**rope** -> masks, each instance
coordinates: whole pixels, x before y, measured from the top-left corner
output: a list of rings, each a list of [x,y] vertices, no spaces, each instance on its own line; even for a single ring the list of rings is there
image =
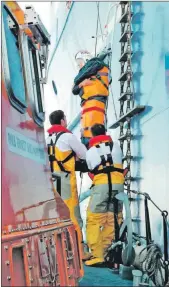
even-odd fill
[[[109,21],[109,18],[111,10],[115,7],[119,7],[120,5],[120,3],[116,3],[112,5],[109,10],[108,13],[106,21],[106,25],[104,26],[107,26]]]
[[[99,21],[100,29],[102,40],[103,42],[103,30],[102,29],[100,16],[99,9],[98,11],[98,17]],[[100,2],[96,3],[98,9],[98,3]]]
[[[69,11],[66,19],[62,30],[59,38],[53,51],[49,62],[47,73],[49,73],[49,70],[55,54],[58,47],[60,43],[61,39],[63,35],[69,19],[70,17],[70,15],[72,11],[74,4],[75,4],[73,0],[71,7]]]
[[[112,96],[113,103],[114,113],[116,119],[117,121],[117,116],[115,104],[114,97],[112,89],[112,87],[110,84],[110,92]]]
[[[95,48],[95,56],[96,58],[97,45],[98,31],[99,17],[99,1],[97,4],[97,11],[98,9],[97,18],[96,31],[96,35]]]
[[[138,235],[137,233],[133,232],[133,239],[135,240],[142,239],[146,240],[146,237],[144,236]]]
[[[169,223],[166,218],[167,215],[168,217],[168,212],[164,210],[161,210],[157,205],[151,198],[148,193],[138,192],[134,190],[130,190],[130,192],[135,194],[144,196],[145,197],[149,200],[150,200],[153,205],[161,212],[161,215],[165,214],[166,216],[164,218],[165,221],[169,228]]]
[[[160,246],[156,244],[151,244],[147,246],[140,252],[140,257],[142,253],[142,252],[147,249],[147,251],[142,260],[140,258],[141,270],[142,270],[147,273],[152,280],[155,284],[157,286],[164,286],[164,277],[162,273],[162,269],[164,269],[164,263],[162,257],[163,255]]]

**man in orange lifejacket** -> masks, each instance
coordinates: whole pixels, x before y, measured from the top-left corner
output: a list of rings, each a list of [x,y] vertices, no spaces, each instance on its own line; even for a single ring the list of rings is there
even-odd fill
[[[74,86],[72,91],[74,95],[79,95],[81,98],[81,132],[82,136],[81,138],[82,142],[87,146],[89,141],[92,136],[91,132],[91,128],[95,123],[99,123],[105,125],[106,119],[106,113],[107,101],[109,94],[109,67],[105,64],[101,58],[97,57],[93,58],[87,51],[82,51],[76,54],[75,59],[78,65],[79,69],[79,73],[74,80]]]
[[[95,124],[91,129],[93,137],[89,143],[89,149],[86,154],[86,161],[88,168],[93,173],[93,184],[91,190],[91,196],[87,212],[86,231],[87,239],[87,243],[91,251],[91,259],[84,263],[89,266],[95,266],[103,263],[109,246],[111,245],[112,241],[118,237],[117,233],[122,219],[122,203],[115,198],[115,194],[124,190],[124,176],[122,166],[122,152],[118,142],[113,142],[110,136],[106,135],[106,131],[104,125],[99,124]]]
[[[57,190],[68,207],[70,212],[70,217],[74,225],[77,232],[78,237],[79,249],[82,261],[88,258],[88,254],[84,254],[83,250],[82,233],[82,221],[80,213],[79,201],[78,196],[76,179],[75,168],[76,157],[83,160],[86,156],[86,148],[67,128],[67,123],[66,118],[63,111],[57,110],[50,114],[49,119],[52,126],[48,130],[49,135],[47,139],[48,151],[51,170],[52,173],[57,182]],[[81,271],[81,275],[83,275],[83,268]]]

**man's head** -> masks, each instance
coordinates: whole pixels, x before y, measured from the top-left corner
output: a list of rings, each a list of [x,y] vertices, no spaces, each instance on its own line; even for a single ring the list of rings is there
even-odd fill
[[[52,112],[49,117],[49,120],[51,125],[63,125],[61,126],[67,127],[67,122],[66,117],[63,111],[61,110],[57,110],[53,112]]]
[[[82,50],[80,51],[75,55],[75,59],[79,70],[80,69],[86,64],[86,62],[92,58],[92,56],[88,51]]]
[[[92,134],[95,138],[95,136],[104,135],[106,134],[106,130],[104,125],[100,124],[96,124],[92,126],[91,129]]]

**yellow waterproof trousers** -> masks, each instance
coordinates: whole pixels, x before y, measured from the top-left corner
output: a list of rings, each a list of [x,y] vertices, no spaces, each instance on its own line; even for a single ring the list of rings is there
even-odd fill
[[[103,259],[106,254],[107,249],[111,244],[114,239],[115,235],[114,212],[98,213],[92,213],[92,212],[88,210],[87,213],[87,226],[86,230],[87,234],[87,242],[88,246],[91,250],[91,253],[93,257]],[[118,223],[120,224],[122,221],[122,213],[121,211],[118,215]]]
[[[87,241],[88,246],[91,250],[92,256],[96,258],[103,259],[106,254],[107,249],[111,244],[115,237],[115,233],[114,210],[114,205],[112,201],[108,204],[109,195],[108,186],[104,184],[102,185],[97,185],[92,188],[91,199],[90,197],[89,205],[87,211],[86,229]],[[122,202],[118,201],[118,224],[121,224],[122,220]],[[112,191],[112,199],[113,199],[115,192],[119,191],[123,191],[123,184],[114,184],[115,190],[116,191]]]

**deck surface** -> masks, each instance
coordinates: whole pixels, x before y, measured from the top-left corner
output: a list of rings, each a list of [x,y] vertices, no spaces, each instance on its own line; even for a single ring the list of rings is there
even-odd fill
[[[83,278],[80,280],[79,285],[80,286],[133,286],[133,285],[132,281],[126,280],[121,279],[119,275],[115,274],[113,274],[111,270],[106,268],[90,267],[88,267],[84,266],[84,270],[85,274]]]

